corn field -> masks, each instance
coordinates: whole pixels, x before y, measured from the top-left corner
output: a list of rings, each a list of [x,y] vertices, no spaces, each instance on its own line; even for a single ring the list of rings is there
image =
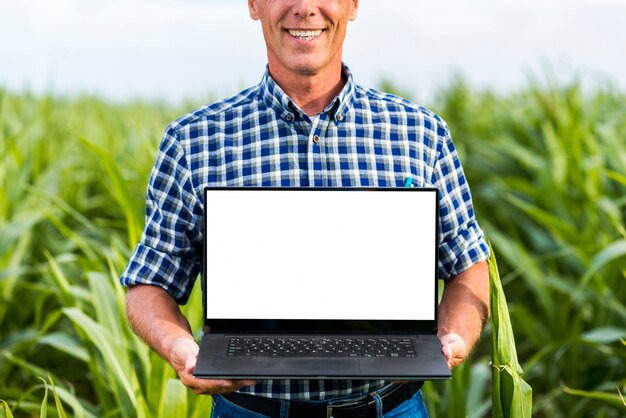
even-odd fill
[[[117,279],[142,231],[145,189],[162,132],[168,122],[200,104],[190,103],[177,107],[156,103],[109,104],[95,97],[69,98],[0,92],[0,400],[0,416],[144,417],[207,417],[212,398],[194,395],[182,386],[169,366],[136,338],[124,320],[124,291]],[[500,95],[469,88],[459,80],[442,93],[432,108],[448,121],[473,192],[478,219],[496,250],[524,379],[533,387],[533,417],[623,417],[626,413],[626,292],[626,96],[606,86],[584,93],[577,81],[565,86],[532,84],[519,92]],[[426,384],[424,390],[432,417],[482,417],[491,415],[491,329],[488,325],[470,360],[456,370],[451,381]],[[183,310],[200,336],[202,310],[199,288]]]

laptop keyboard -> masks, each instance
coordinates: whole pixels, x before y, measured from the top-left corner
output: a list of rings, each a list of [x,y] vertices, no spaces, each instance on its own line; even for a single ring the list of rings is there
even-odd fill
[[[299,338],[239,337],[230,339],[227,351],[227,356],[261,356],[284,357],[407,357],[415,357],[415,348],[411,339],[399,338],[321,338],[313,337]]]

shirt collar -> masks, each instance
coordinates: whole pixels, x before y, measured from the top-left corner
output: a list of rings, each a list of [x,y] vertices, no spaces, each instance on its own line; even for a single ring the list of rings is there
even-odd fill
[[[271,108],[275,109],[282,119],[288,122],[298,119],[311,120],[304,111],[302,111],[274,80],[271,76],[267,67],[265,73],[259,85],[259,93],[267,105]],[[324,109],[322,113],[326,113],[338,124],[345,120],[345,115],[352,106],[354,99],[354,93],[356,89],[354,84],[352,75],[348,67],[344,63],[343,68],[343,74],[346,78],[346,82],[342,89],[329,105]]]

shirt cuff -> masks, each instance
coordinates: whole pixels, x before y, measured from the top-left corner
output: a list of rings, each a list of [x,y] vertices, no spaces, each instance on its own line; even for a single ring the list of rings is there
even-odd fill
[[[120,279],[120,283],[125,286],[129,286],[141,284],[159,286],[169,293],[181,306],[187,303],[195,281],[201,269],[201,264],[194,260],[171,255],[140,243],[135,249]]]
[[[491,254],[483,232],[475,221],[464,229],[457,232],[454,240],[444,242],[440,244],[439,253],[439,278],[446,279],[458,275],[477,263],[487,260]]]

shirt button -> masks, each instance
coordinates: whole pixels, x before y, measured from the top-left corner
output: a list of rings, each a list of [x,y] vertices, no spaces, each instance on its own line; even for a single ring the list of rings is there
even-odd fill
[[[337,114],[336,116],[336,120],[339,121],[343,120],[342,119],[342,115],[341,114]]]
[[[287,121],[292,121],[293,117],[291,114],[288,114],[286,117]]]
[[[320,141],[320,137],[317,135],[316,134],[313,138],[313,142],[316,144]]]

